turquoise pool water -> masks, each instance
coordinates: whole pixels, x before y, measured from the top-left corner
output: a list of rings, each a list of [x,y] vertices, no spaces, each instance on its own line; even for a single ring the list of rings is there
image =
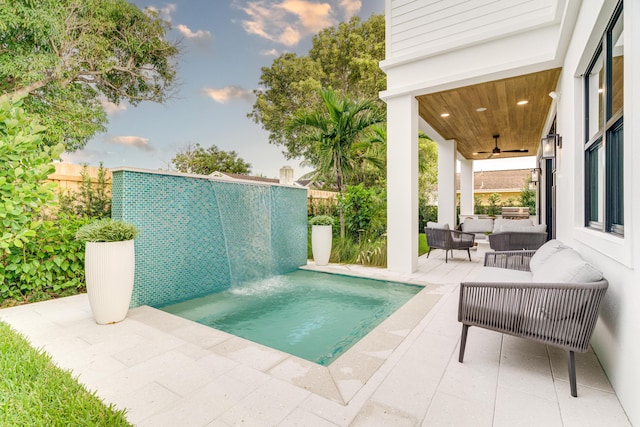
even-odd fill
[[[271,347],[325,366],[329,364],[421,290],[420,286],[300,270],[290,273],[248,283],[202,297],[159,308],[165,311],[261,344]]]

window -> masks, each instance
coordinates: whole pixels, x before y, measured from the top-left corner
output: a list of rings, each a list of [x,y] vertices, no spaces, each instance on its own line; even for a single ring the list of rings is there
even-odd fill
[[[620,1],[584,76],[585,110],[585,226],[613,234],[624,235],[624,202],[623,198],[624,180],[623,166],[624,152],[623,136],[624,42],[623,19],[623,2]]]

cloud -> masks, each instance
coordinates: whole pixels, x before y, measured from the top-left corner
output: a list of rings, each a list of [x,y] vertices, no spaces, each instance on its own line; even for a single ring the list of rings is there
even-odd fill
[[[218,89],[210,88],[204,88],[203,90],[205,94],[218,103],[223,104],[233,99],[252,100],[253,96],[252,91],[244,89],[238,86],[228,86],[223,88]]]
[[[110,143],[136,147],[148,152],[154,151],[154,148],[149,144],[149,140],[150,139],[136,136],[118,136],[112,137],[109,140]]]
[[[271,50],[262,50],[260,53],[260,55],[265,56],[278,56],[279,54],[278,50],[274,49],[269,49]]]
[[[198,30],[194,32],[188,27],[182,24],[178,24],[176,28],[183,36],[190,40],[192,40],[198,44],[208,44],[211,39],[211,33],[206,30]]]
[[[362,4],[361,0],[340,0],[340,7],[344,10],[345,19],[348,19],[355,15],[360,11]]]
[[[111,116],[127,110],[127,105],[123,103],[117,104],[111,102],[106,99],[102,98],[101,103],[105,112],[109,115]]]
[[[246,32],[286,46],[296,46],[301,38],[308,35],[314,34],[327,27],[336,24],[338,20],[332,14],[333,10],[331,4],[327,2],[315,2],[308,0],[257,0],[247,1],[244,5],[237,6],[248,15],[249,19],[241,21]],[[353,8],[357,0],[341,0]]]
[[[152,6],[148,6],[145,8],[151,11],[159,13],[160,17],[165,20],[169,22],[171,22],[171,13],[175,12],[177,8],[176,4],[166,4],[166,6],[159,8]]]
[[[304,0],[284,0],[279,6],[285,10],[297,16],[304,29],[313,33],[316,33],[332,24],[333,22],[330,16],[331,6],[327,3],[315,3]]]

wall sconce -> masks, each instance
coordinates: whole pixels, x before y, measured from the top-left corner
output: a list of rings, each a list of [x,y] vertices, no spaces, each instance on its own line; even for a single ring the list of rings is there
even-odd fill
[[[542,151],[542,158],[547,159],[551,159],[555,158],[556,154],[556,146],[561,149],[561,143],[562,139],[559,134],[550,134],[541,139]]]
[[[531,173],[531,182],[534,183],[538,183],[540,178],[541,169],[539,168],[535,168],[530,171]]]

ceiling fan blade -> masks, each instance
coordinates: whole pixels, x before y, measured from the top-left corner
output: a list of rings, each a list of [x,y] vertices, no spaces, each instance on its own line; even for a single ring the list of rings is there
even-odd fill
[[[525,153],[529,151],[528,149],[516,149],[514,150],[502,150],[502,152],[520,152]]]

